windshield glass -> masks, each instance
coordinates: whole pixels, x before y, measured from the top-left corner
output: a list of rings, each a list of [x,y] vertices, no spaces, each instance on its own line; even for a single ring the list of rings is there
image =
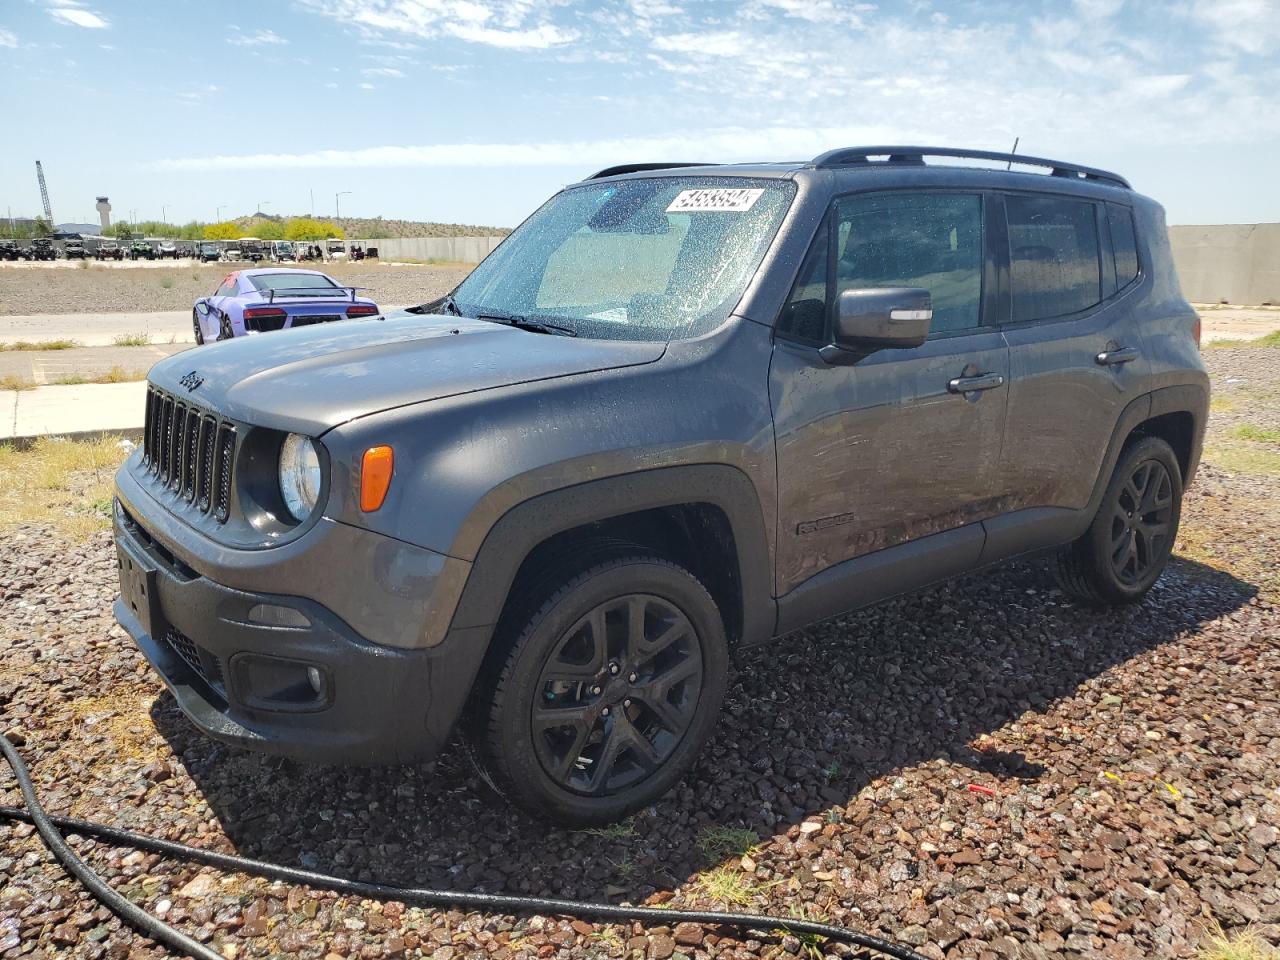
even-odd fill
[[[304,273],[297,271],[284,271],[279,273],[259,274],[248,277],[256,290],[263,291],[269,290],[297,292],[318,296],[331,295],[342,291],[327,276],[320,274]]]
[[[796,189],[790,181],[719,177],[659,177],[571,187],[549,200],[476,268],[455,292],[455,302],[464,315],[511,315],[569,326],[578,336],[630,340],[672,340],[701,334],[721,324],[736,305],[774,235]]]

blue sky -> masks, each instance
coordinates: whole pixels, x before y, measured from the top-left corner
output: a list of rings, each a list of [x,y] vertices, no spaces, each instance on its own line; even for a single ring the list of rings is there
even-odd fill
[[[95,194],[109,194],[117,215],[184,220],[250,212],[309,213],[331,214],[339,190],[343,214],[513,225],[560,185],[617,161],[808,158],[831,146],[907,142],[1007,150],[1017,135],[1023,151],[1115,169],[1164,203],[1174,223],[1280,221],[1280,0],[1076,0],[1072,2],[857,2],[853,0],[292,0],[110,3],[106,0],[0,0],[0,104],[7,144],[0,152],[0,210],[31,216],[40,208],[32,161],[43,159],[57,221],[92,219]]]

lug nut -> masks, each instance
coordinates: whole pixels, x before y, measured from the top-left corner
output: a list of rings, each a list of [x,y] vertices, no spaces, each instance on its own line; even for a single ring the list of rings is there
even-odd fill
[[[604,707],[601,712],[601,716],[607,717],[610,713],[610,707]]]
[[[609,673],[612,675],[617,675],[620,671],[620,666],[615,662],[611,662],[609,666]]]
[[[602,687],[596,685],[591,688],[591,694],[598,696],[602,693]]]
[[[630,707],[632,702],[630,699],[624,699],[623,703],[624,707]]]
[[[629,683],[635,683],[638,678],[638,673],[632,672],[627,678]]]

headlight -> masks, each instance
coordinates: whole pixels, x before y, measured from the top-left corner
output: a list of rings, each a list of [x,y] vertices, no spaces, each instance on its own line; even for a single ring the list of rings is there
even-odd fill
[[[314,444],[309,438],[293,433],[287,435],[281,449],[279,461],[279,484],[282,497],[288,510],[296,520],[303,521],[311,515],[317,503],[321,482],[321,470],[318,455]]]

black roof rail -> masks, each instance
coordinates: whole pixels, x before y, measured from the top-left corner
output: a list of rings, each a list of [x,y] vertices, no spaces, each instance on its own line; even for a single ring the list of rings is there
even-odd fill
[[[684,162],[650,162],[648,163],[634,163],[618,165],[605,168],[584,179],[591,180],[644,171],[718,165],[710,163]]]
[[[829,168],[847,165],[872,163],[871,157],[887,157],[887,161],[874,161],[895,164],[924,165],[924,157],[947,157],[988,160],[1050,168],[1052,176],[1084,179],[1103,182],[1130,189],[1130,183],[1119,174],[1096,168],[1032,156],[1001,152],[952,148],[908,146],[865,146],[834,149],[824,153],[813,159],[809,165],[815,168]]]

